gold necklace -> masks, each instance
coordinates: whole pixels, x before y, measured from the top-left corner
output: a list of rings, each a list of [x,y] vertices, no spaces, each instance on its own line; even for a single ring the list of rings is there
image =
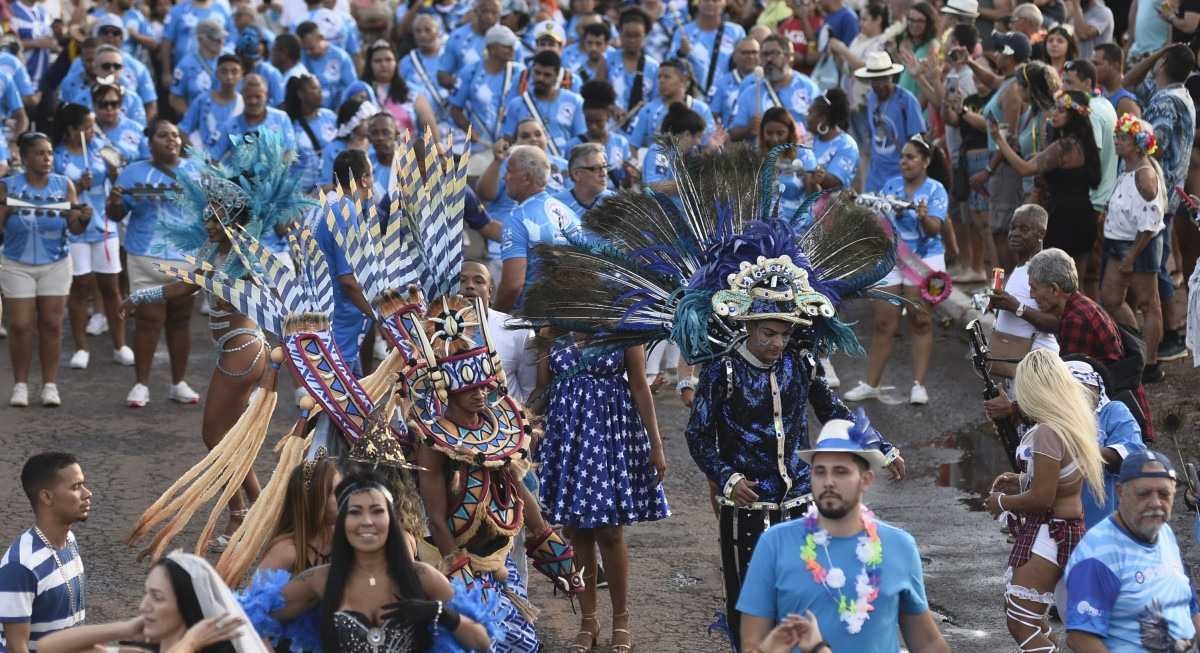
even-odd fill
[[[34,532],[42,542],[51,552],[58,571],[62,577],[68,593],[68,605],[71,617],[73,618],[77,611],[75,596],[69,577],[55,547],[50,543],[48,539],[38,526],[34,526]],[[73,553],[78,556],[76,549]]]

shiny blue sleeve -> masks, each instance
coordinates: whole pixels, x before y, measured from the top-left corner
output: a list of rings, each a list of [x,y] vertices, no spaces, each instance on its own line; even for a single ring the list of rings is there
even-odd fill
[[[703,473],[717,485],[718,492],[722,492],[729,479],[736,471],[733,467],[722,460],[720,455],[718,421],[720,417],[720,403],[726,395],[725,364],[722,358],[708,364],[701,370],[698,384],[695,393],[692,411],[685,434],[691,456]]]

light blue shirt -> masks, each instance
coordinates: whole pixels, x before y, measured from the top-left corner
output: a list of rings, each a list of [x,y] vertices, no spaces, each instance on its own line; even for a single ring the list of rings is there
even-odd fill
[[[153,78],[146,66],[132,55],[126,52],[122,52],[123,67],[120,72],[120,84],[127,92],[134,89],[144,103],[156,102],[158,97]],[[60,84],[60,96],[66,101],[77,101],[65,99],[69,89],[75,94],[77,88],[82,89],[83,93],[90,95],[92,82],[87,81],[81,57],[77,57],[71,64],[67,74]]]
[[[568,206],[544,190],[520,203],[504,221],[502,231],[501,257],[504,261],[520,258],[526,259],[527,267],[524,285],[517,306],[522,305],[525,292],[536,277],[538,264],[532,249],[537,245],[564,244],[568,242],[565,235],[579,229],[579,218]]]
[[[236,93],[233,100],[222,104],[215,99],[211,91],[197,97],[189,106],[178,126],[181,132],[190,137],[194,136],[192,142],[201,146],[211,155],[218,142],[225,134],[220,130],[226,123],[243,112],[244,102],[240,93]]]
[[[752,75],[744,76],[735,69],[718,72],[712,91],[709,95],[710,108],[715,116],[725,125],[730,125],[734,118],[738,99],[747,79],[753,79]]]
[[[485,35],[479,34],[475,31],[473,25],[467,24],[456,29],[448,35],[440,63],[440,70],[457,76],[468,67],[481,63],[485,55]],[[436,71],[429,69],[430,74],[436,77]]]
[[[213,89],[216,82],[217,57],[207,60],[197,53],[189,53],[183,57],[175,68],[170,89],[171,94],[182,98],[190,104],[197,98]]]
[[[32,95],[36,90],[28,71],[24,64],[16,56],[4,50],[0,55],[0,75],[16,84],[18,93],[23,97]]]
[[[896,85],[891,95],[881,105],[873,89],[867,92],[867,112],[869,131],[871,138],[871,154],[864,191],[876,193],[887,180],[899,174],[899,163],[902,148],[911,136],[924,131],[925,123],[919,103],[911,93]]]
[[[451,105],[465,110],[470,120],[473,133],[485,141],[495,141],[504,134],[504,125],[497,124],[500,108],[517,95],[519,77],[524,68],[521,64],[514,62],[508,64],[511,69],[507,91],[503,93],[506,73],[504,68],[494,74],[488,73],[481,61],[470,65],[459,75],[460,83],[450,100]]]
[[[144,133],[144,126],[123,115],[112,129],[105,129],[98,124],[104,132],[107,141],[122,154],[127,164],[150,156],[147,138]]]
[[[1140,427],[1129,408],[1121,401],[1109,401],[1097,414],[1099,444],[1102,449],[1111,448],[1119,454],[1122,460],[1131,454],[1145,449]],[[1090,529],[1111,514],[1117,508],[1116,485],[1118,474],[1108,470],[1106,465],[1104,473],[1105,499],[1104,503],[1099,502],[1092,491],[1085,485],[1082,497],[1085,525]]]
[[[369,324],[368,319],[351,300],[338,281],[338,277],[354,273],[343,248],[339,246],[325,219],[328,211],[322,210],[315,215],[314,239],[324,255],[332,281],[334,309],[331,321],[335,343],[347,364],[360,372],[359,357],[360,340]],[[361,207],[347,198],[338,195],[327,202],[335,217],[339,230],[345,232],[347,223],[342,211],[349,205],[350,220],[361,220]]]
[[[411,92],[418,93],[425,97],[433,109],[439,121],[447,119],[448,113],[444,105],[448,103],[449,91],[437,83],[437,74],[440,69],[441,51],[432,55],[426,55],[418,48],[416,48],[400,59],[398,66],[398,75],[404,79]]]
[[[589,210],[593,208],[602,202],[607,198],[615,195],[615,192],[605,189],[588,205],[583,205],[576,196],[573,189],[565,189],[554,194],[553,197],[563,203],[577,215],[581,218]]]
[[[829,141],[824,141],[817,137],[813,137],[813,151],[816,167],[822,168],[826,173],[840,180],[843,188],[849,188],[856,173],[859,159],[859,146],[847,132],[843,132]]]
[[[129,254],[177,260],[183,260],[183,256],[165,237],[159,227],[160,221],[178,223],[184,219],[179,204],[162,197],[135,196],[127,191],[121,199],[128,211],[124,220],[126,228],[123,246]],[[172,176],[195,174],[195,164],[182,157],[169,175],[153,165],[150,160],[139,161],[129,165],[118,176],[117,185],[128,191],[137,184],[159,187],[164,186],[178,186]]]
[[[313,143],[299,121],[293,121],[294,131],[296,137],[298,149],[298,156],[297,167],[303,176],[301,189],[307,192],[315,188],[319,183],[322,154],[318,153],[318,144],[323,154],[324,148],[329,146],[336,138],[336,115],[328,109],[320,108],[316,116],[307,121],[310,128],[317,139],[318,143]]]
[[[1064,575],[1067,592],[1067,608],[1063,616],[1068,631],[1086,632],[1101,638],[1108,651],[1115,653],[1131,653],[1149,650],[1175,650],[1174,645],[1197,636],[1191,615],[1198,613],[1196,599],[1170,524],[1161,526],[1155,543],[1149,544],[1137,539],[1111,517],[1088,529],[1070,557]]]
[[[77,154],[71,152],[62,144],[54,150],[54,172],[64,176],[75,185],[79,201],[91,207],[92,213],[89,223],[83,233],[70,235],[71,242],[92,243],[119,237],[116,225],[106,217],[105,206],[107,197],[112,186],[108,173],[108,166],[99,152],[105,144],[104,137],[97,135],[88,144],[86,162],[82,152]],[[91,171],[92,183],[90,189],[82,192],[80,183],[85,169]]]
[[[1163,3],[1152,0],[1139,0],[1137,8],[1135,26],[1132,43],[1129,54],[1130,58],[1154,52],[1162,48],[1171,40],[1171,26],[1158,11]]]
[[[22,41],[53,37],[53,18],[44,3],[36,2],[28,4],[17,0],[8,5],[12,13],[10,27]],[[40,82],[52,60],[52,55],[49,48],[24,48],[23,55],[28,74],[35,85]]]
[[[200,22],[210,19],[215,19],[223,23],[227,34],[231,35],[237,33],[228,5],[216,1],[204,8],[198,8],[189,0],[184,0],[172,8],[168,14],[164,27],[163,39],[172,42],[172,63],[178,64],[188,55],[197,51],[198,45],[195,29]]]
[[[798,124],[804,124],[811,101],[821,93],[815,83],[806,75],[793,71],[790,80],[786,86],[776,90],[780,102]],[[768,82],[764,80],[762,84],[743,84],[736,103],[731,127],[750,127],[757,107],[761,113],[777,105],[766,86]],[[752,138],[758,138],[755,133]]]
[[[834,651],[853,651],[857,653],[894,653],[900,650],[898,622],[902,615],[919,615],[928,612],[920,555],[914,539],[904,531],[881,521],[875,521],[883,552],[880,576],[879,596],[872,602],[873,608],[859,633],[851,635],[838,615],[838,592],[815,582],[800,555],[808,531],[804,519],[774,525],[763,533],[756,546],[737,601],[737,611],[779,623],[789,614],[811,611],[816,615],[822,635]],[[828,547],[818,547],[819,560],[827,569],[840,568],[845,576],[845,586],[840,590],[850,598],[856,597],[855,580],[864,565],[858,560],[856,549],[867,536],[863,534],[847,537],[829,537]]]
[[[282,111],[271,107],[267,107],[264,121],[254,126],[247,125],[245,113],[242,113],[228,120],[219,130],[224,135],[217,139],[210,150],[211,155],[218,160],[223,157],[232,143],[231,139],[252,132],[258,132],[264,129],[275,131],[279,134],[284,151],[297,151],[297,139],[289,116]]]
[[[660,98],[655,98],[638,113],[629,136],[630,143],[635,147],[649,147],[659,134],[662,122],[669,110],[669,106]],[[700,115],[706,126],[702,140],[706,142],[716,124],[709,106],[703,101],[687,95],[684,103],[691,109]]]
[[[691,46],[688,58],[692,66],[696,84],[706,94],[709,89],[705,87],[711,59],[715,50],[717,58],[713,80],[715,84],[717,72],[729,68],[730,58],[737,43],[747,35],[742,25],[727,21],[723,22],[723,31],[719,45],[716,41],[721,29],[709,31],[702,30],[696,22],[692,21],[686,24],[682,31],[676,31],[672,41],[670,51],[673,57],[677,55],[681,42],[681,36],[686,34]]]
[[[254,72],[263,77],[267,83],[269,100],[270,104],[277,107],[282,105],[285,99],[286,91],[286,85],[281,72],[274,65],[264,60],[256,62]],[[239,92],[241,89],[241,83],[239,83]]]
[[[320,32],[330,44],[344,50],[351,55],[355,55],[361,50],[361,37],[357,24],[349,14],[342,14],[325,7],[320,7],[314,10],[305,11],[290,29],[295,32],[300,23],[311,21],[318,25]]]
[[[948,213],[948,196],[945,188],[940,182],[927,177],[923,184],[910,196],[906,191],[903,177],[897,176],[887,181],[880,190],[879,193],[912,203],[915,208],[894,212],[889,218],[898,238],[918,256],[924,258],[945,253],[940,233],[927,235],[919,224],[915,205],[922,200],[926,202],[929,216],[944,221]]]
[[[60,211],[42,213],[28,209],[13,209],[3,227],[3,253],[6,258],[27,265],[43,265],[56,262],[66,257],[69,252],[68,244],[69,240],[68,223],[64,213]],[[68,201],[68,179],[62,175],[51,172],[45,187],[37,188],[30,185],[23,173],[15,173],[3,178],[8,197],[42,205]]]
[[[610,49],[605,55],[608,73],[608,80],[616,95],[615,103],[623,110],[628,110],[632,108],[629,101],[637,75],[636,66],[632,71],[625,68],[622,50],[616,49]],[[658,60],[646,54],[643,69],[642,87],[643,91],[641,100],[643,105],[650,102],[657,97],[657,87],[658,73],[660,64]]]
[[[306,52],[302,52],[302,63],[318,80],[321,87],[324,107],[333,109],[346,87],[357,80],[357,75],[352,58],[346,51],[331,44],[323,56],[314,59]]]
[[[143,101],[137,93],[127,89],[123,94],[121,100],[121,110],[123,115],[145,126],[147,120]],[[94,103],[90,89],[82,85],[72,89],[64,89],[61,98],[61,102],[79,104],[90,109],[94,109]]]
[[[539,118],[561,156],[567,152],[567,147],[571,140],[581,137],[586,133],[586,124],[581,96],[569,90],[559,89],[553,100],[543,100],[536,97],[532,90],[512,98],[508,101],[503,130],[505,134],[515,137],[519,123],[527,117]],[[530,111],[529,104],[533,105],[534,113]]]
[[[609,189],[615,189],[614,178],[623,184],[626,177],[623,163],[628,160],[636,164],[629,141],[623,134],[615,132],[609,132],[607,141],[603,145],[609,167]],[[585,142],[591,142],[581,139],[573,139],[564,153],[568,161],[573,148]]]

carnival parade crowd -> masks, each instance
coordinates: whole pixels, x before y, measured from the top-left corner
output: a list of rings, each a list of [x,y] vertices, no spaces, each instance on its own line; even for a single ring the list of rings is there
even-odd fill
[[[1172,361],[1200,352],[1200,170],[1196,110],[1200,89],[1200,0],[867,0],[330,0],[0,0],[0,295],[13,379],[3,432],[34,404],[55,409],[83,395],[70,371],[111,363],[130,368],[125,407],[161,401],[203,405],[202,440],[209,453],[147,504],[127,541],[149,553],[144,600],[128,620],[100,625],[87,619],[87,558],[71,529],[90,513],[89,462],[64,451],[31,452],[18,476],[34,517],[0,557],[0,651],[544,651],[528,589],[541,576],[579,605],[579,630],[565,650],[632,653],[630,562],[624,527],[671,517],[655,397],[676,393],[690,413],[685,435],[692,461],[707,477],[727,601],[716,625],[737,652],[950,651],[929,606],[917,540],[863,505],[867,487],[904,479],[907,464],[887,424],[870,422],[863,407],[887,398],[885,379],[902,320],[912,355],[908,403],[928,405],[935,308],[966,287],[987,320],[969,325],[974,361],[989,390],[983,408],[1013,467],[995,478],[985,505],[1011,538],[1002,615],[1016,651],[1197,651],[1200,605],[1170,524],[1177,486],[1194,474],[1158,451],[1149,397]],[[185,381],[196,313],[206,316],[217,360],[203,393]],[[867,357],[866,375],[843,392],[834,364],[849,354]],[[869,349],[841,309],[854,298],[870,302]],[[151,388],[154,353],[165,336],[171,384]],[[272,449],[271,417],[295,404],[296,421]],[[206,520],[192,554],[174,550],[197,515]],[[296,379],[295,397],[276,391],[280,373]],[[611,624],[599,623],[597,604],[611,601]]]

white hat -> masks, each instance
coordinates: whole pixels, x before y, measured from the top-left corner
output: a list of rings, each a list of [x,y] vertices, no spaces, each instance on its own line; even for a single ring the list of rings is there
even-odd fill
[[[545,36],[553,38],[560,44],[566,44],[566,36],[562,27],[552,20],[546,20],[539,23],[534,26],[534,32],[535,42]]]
[[[506,26],[497,24],[488,29],[485,35],[485,45],[497,44],[510,47],[515,47],[519,39],[512,30]]]
[[[814,455],[821,453],[848,453],[859,457],[866,461],[874,471],[878,472],[886,466],[886,456],[879,448],[882,439],[877,431],[871,425],[862,408],[858,408],[855,412],[853,421],[845,419],[832,419],[825,422],[813,448],[799,452],[799,457],[811,466]]]
[[[854,71],[854,76],[858,78],[867,78],[888,77],[893,76],[901,72],[905,69],[903,65],[894,63],[888,53],[884,51],[873,52],[868,53],[865,62],[866,65]]]
[[[979,16],[979,4],[977,0],[947,0],[940,10],[943,14],[962,16],[974,18]]]

